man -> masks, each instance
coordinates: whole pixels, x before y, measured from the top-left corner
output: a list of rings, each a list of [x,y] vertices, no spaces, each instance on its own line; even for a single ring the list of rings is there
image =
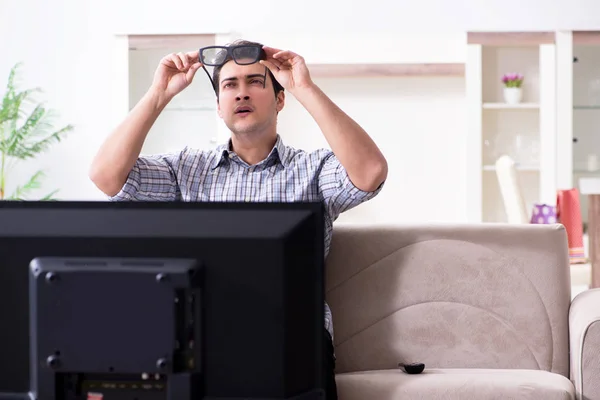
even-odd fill
[[[161,60],[149,90],[124,120],[104,142],[92,163],[90,177],[97,187],[114,200],[215,201],[323,201],[326,211],[325,253],[329,250],[333,221],[342,213],[375,196],[380,191],[387,176],[387,163],[383,155],[365,131],[333,103],[313,82],[303,58],[292,52],[279,50],[246,41],[238,41],[229,46],[206,48],[198,52],[171,54]],[[198,70],[204,64],[215,66],[211,79],[217,98],[217,112],[231,132],[231,140],[213,150],[193,150],[186,147],[178,153],[139,157],[142,145],[151,127],[163,109],[176,95],[189,86]],[[277,131],[277,116],[285,104],[285,90],[294,95],[315,120],[332,149],[307,152],[285,146]],[[327,399],[337,399],[334,370],[333,331],[330,309],[325,305],[326,320],[324,333],[327,337],[324,362],[327,373]]]

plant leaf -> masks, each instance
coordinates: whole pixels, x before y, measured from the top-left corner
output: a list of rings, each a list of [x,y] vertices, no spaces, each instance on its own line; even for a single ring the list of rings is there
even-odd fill
[[[52,111],[45,108],[42,103],[37,103],[34,98],[35,93],[42,92],[38,87],[24,90],[17,90],[16,77],[21,64],[17,63],[10,72],[5,92],[1,100],[0,111],[0,199],[4,195],[6,176],[17,161],[33,158],[39,154],[48,150],[52,144],[60,142],[66,134],[73,130],[73,125],[67,125],[57,129],[54,125],[52,120],[54,116]],[[43,171],[37,171],[23,186],[18,186],[13,194],[8,199],[18,200],[23,199],[32,191],[41,187],[41,181],[44,176]],[[45,200],[51,200],[58,189],[41,198]]]
[[[41,188],[41,180],[43,179],[44,175],[43,171],[39,170],[22,186],[17,186],[13,194],[6,199],[11,200],[24,200],[26,195],[31,191],[37,189]]]
[[[52,144],[60,142],[66,134],[73,130],[73,125],[68,125],[54,131],[52,123],[50,122],[51,114],[39,104],[31,113],[21,127],[11,131],[8,137],[0,141],[0,151],[11,157],[22,159],[32,158],[39,153],[46,151]]]
[[[37,129],[40,129],[40,125],[44,116],[45,110],[41,105],[37,105],[20,128],[14,128],[9,131],[8,137],[4,137],[2,141],[0,141],[0,151],[10,156],[14,156],[16,150],[20,143],[24,142],[31,133]]]
[[[59,192],[59,189],[56,189],[40,199],[42,201],[56,200],[55,199],[53,196],[58,192]]]

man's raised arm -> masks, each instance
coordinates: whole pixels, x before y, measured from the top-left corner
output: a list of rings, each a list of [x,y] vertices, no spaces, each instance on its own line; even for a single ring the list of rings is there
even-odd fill
[[[377,146],[364,129],[344,112],[312,82],[308,69],[302,57],[290,51],[285,51],[264,47],[268,59],[261,62],[268,67],[282,86],[291,93],[305,108],[317,123],[335,155],[345,169],[352,183],[359,189],[366,192],[372,192],[379,188],[387,177],[388,170],[387,161]]]
[[[101,146],[92,163],[89,172],[90,178],[98,188],[108,196],[115,196],[124,185],[131,170],[140,154],[144,142],[151,128],[160,114],[173,97],[179,93],[191,83],[196,72],[202,66],[198,61],[198,52],[171,54],[162,59],[156,71],[152,85],[144,96],[130,112],[124,120],[107,138]]]

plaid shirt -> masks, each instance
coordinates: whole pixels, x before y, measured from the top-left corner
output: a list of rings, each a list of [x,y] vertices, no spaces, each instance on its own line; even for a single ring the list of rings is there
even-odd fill
[[[355,187],[341,164],[331,150],[320,149],[311,153],[285,146],[278,134],[276,144],[266,159],[252,166],[241,160],[231,148],[231,140],[213,150],[195,150],[185,147],[181,152],[139,157],[131,171],[125,184],[119,193],[109,199],[113,201],[215,201],[222,202],[245,201],[268,202],[321,201],[325,203],[325,257],[329,252],[333,223],[341,213],[369,200],[379,193],[383,185],[373,192],[365,192]],[[325,326],[333,338],[332,316],[329,307],[325,303]]]

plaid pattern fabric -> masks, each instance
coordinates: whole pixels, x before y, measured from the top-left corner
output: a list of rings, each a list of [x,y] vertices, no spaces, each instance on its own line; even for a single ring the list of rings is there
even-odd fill
[[[324,149],[308,152],[285,146],[278,134],[276,144],[265,160],[253,166],[248,165],[231,150],[231,140],[213,150],[194,150],[186,147],[180,152],[139,157],[131,171],[125,184],[119,193],[108,199],[114,201],[211,201],[226,202],[231,201],[270,202],[323,201],[325,206],[325,257],[329,251],[333,223],[340,214],[376,196],[383,185],[373,192],[365,192],[355,187],[341,164],[331,150]],[[333,325],[331,311],[325,303],[325,326],[333,338]]]

